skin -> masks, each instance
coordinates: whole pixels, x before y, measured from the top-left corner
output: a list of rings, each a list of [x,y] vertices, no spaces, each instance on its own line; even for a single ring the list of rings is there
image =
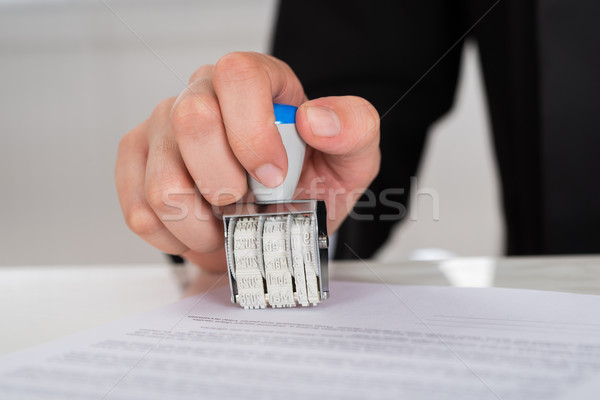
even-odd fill
[[[353,204],[378,173],[380,160],[379,139],[379,115],[373,106],[362,98],[350,96],[320,98],[308,101],[300,82],[288,65],[273,57],[258,53],[236,52],[225,55],[214,65],[201,66],[191,77],[188,86],[178,97],[165,99],[157,105],[150,117],[125,135],[120,142],[115,172],[117,191],[126,223],[133,232],[162,252],[178,254],[208,270],[221,271],[226,269],[222,222],[218,214],[218,207],[245,199],[248,195],[246,174],[250,174],[266,186],[275,187],[281,182],[287,171],[287,157],[278,132],[274,124],[273,102],[299,106],[296,116],[296,127],[308,146],[304,164],[297,191],[297,198],[317,198],[327,203],[329,232],[334,232],[347,216]]]

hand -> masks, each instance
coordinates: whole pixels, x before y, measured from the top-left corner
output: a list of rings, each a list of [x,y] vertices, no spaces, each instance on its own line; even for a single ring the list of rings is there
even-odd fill
[[[150,118],[125,135],[120,143],[115,172],[117,189],[122,210],[129,228],[153,246],[166,253],[179,254],[209,270],[225,269],[223,223],[213,212],[213,206],[222,206],[242,199],[248,190],[246,172],[266,186],[275,187],[282,182],[287,171],[287,156],[274,122],[273,102],[299,106],[296,117],[297,129],[308,146],[297,192],[300,198],[318,198],[327,202],[329,232],[335,231],[348,214],[353,204],[377,174],[380,160],[379,141],[379,116],[374,107],[364,99],[352,96],[326,97],[308,101],[299,80],[286,63],[267,55],[237,52],[224,56],[214,65],[203,66],[192,75],[189,85],[178,97],[164,100],[155,109]]]

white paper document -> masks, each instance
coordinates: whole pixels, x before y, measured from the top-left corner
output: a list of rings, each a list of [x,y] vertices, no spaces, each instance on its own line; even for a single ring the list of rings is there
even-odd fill
[[[222,287],[159,309],[0,358],[0,399],[14,400],[37,399],[156,399],[167,400],[190,399],[373,399],[448,400],[490,399],[501,400],[600,399],[600,296],[506,289],[477,289],[332,282],[331,299],[316,307],[281,309],[244,310],[230,303],[228,287]]]

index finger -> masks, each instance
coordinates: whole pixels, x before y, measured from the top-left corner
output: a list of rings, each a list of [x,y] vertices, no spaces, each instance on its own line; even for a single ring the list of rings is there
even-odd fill
[[[213,74],[213,86],[219,102],[229,143],[236,157],[248,173],[267,187],[275,187],[282,183],[287,172],[287,156],[278,131],[274,123],[273,103],[277,102],[298,106],[307,99],[298,79],[288,65],[270,56],[257,53],[236,52],[226,55],[216,63]]]

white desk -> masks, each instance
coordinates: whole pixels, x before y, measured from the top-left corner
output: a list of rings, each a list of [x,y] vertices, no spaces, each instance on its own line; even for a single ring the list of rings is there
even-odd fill
[[[0,355],[41,343],[163,305],[177,300],[183,296],[203,291],[215,283],[222,286],[227,284],[226,276],[205,273],[192,266],[175,267],[159,265],[38,266],[0,267]],[[407,262],[384,264],[369,261],[365,262],[337,263],[331,266],[331,279],[391,283],[415,285],[472,286],[480,287],[493,286],[574,292],[600,295],[600,257],[503,258],[502,259],[474,258],[457,259],[438,262]]]

